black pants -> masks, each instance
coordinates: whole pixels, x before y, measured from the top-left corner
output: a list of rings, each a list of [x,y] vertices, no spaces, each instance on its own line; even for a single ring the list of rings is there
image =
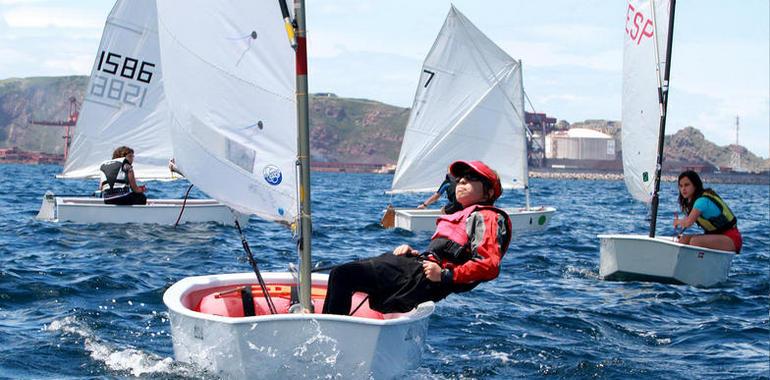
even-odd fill
[[[142,193],[131,192],[124,196],[116,198],[109,199],[105,199],[104,202],[105,204],[120,205],[144,205],[148,202],[146,196]]]
[[[344,264],[333,269],[330,274],[326,298],[324,305],[323,314],[333,314],[348,315],[351,310],[352,295],[356,292],[363,292],[369,294],[369,304],[372,309],[385,313],[409,311],[419,304],[428,300],[439,301],[451,293],[450,287],[428,280],[423,273],[422,261],[415,257],[398,256],[387,253],[380,256]]]

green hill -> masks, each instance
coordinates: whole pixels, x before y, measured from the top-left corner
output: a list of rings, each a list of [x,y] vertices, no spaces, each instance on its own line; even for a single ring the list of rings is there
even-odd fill
[[[409,109],[363,99],[341,98],[329,93],[310,95],[311,154],[313,161],[371,163],[396,163],[404,131],[409,115]],[[68,116],[69,98],[74,97],[80,104],[88,81],[87,76],[68,76],[64,77],[39,77],[19,79],[15,78],[0,81],[0,148],[18,147],[24,150],[63,154],[63,130],[59,128],[31,125],[31,120],[44,120],[65,121]],[[730,166],[734,146],[730,145],[721,147],[705,139],[702,133],[692,126],[667,137],[665,151],[667,160],[709,163],[718,166]],[[563,121],[558,124],[563,128],[579,127],[596,129],[615,136],[619,141],[620,121],[587,120],[570,125]],[[764,160],[742,147],[738,147],[742,157],[742,167],[751,170],[770,170],[770,159]]]

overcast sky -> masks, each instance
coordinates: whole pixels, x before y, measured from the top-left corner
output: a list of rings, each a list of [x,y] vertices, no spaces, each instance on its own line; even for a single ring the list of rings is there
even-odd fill
[[[626,2],[622,0],[456,0],[453,4],[479,28],[513,57],[523,60],[525,88],[536,110],[572,122],[594,119],[620,120],[622,49]],[[740,116],[740,144],[768,159],[770,147],[770,0],[678,0],[673,49],[668,134],[690,125],[700,129],[708,139],[720,145],[735,143],[735,117]],[[410,108],[424,58],[431,46],[450,7],[447,0],[306,0],[308,11],[310,86],[312,92],[333,92],[341,96],[371,99]],[[97,50],[104,21],[114,2],[107,0],[0,0],[0,78],[89,74]]]

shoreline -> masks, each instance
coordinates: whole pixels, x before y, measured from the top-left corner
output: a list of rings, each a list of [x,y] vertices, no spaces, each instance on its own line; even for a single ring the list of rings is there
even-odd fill
[[[625,178],[622,172],[590,171],[534,170],[530,170],[529,177],[534,178],[564,180],[581,180],[604,181],[621,181]],[[726,173],[700,173],[705,183],[766,185],[770,184],[770,174]],[[662,182],[676,182],[678,174],[664,174],[662,177]]]

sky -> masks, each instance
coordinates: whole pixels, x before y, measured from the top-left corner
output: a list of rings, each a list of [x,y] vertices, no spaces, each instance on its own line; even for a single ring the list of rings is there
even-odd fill
[[[306,0],[309,56],[309,83],[311,92],[332,92],[343,97],[365,98],[403,107],[411,107],[422,64],[452,4],[512,57],[523,60],[524,86],[535,110],[571,123],[592,119],[620,120],[623,39],[626,4],[624,0],[456,0],[451,3],[446,0]],[[699,128],[707,139],[721,146],[736,143],[736,116],[740,117],[739,143],[761,157],[770,158],[770,0],[678,0],[676,9],[667,128],[668,135],[688,126]],[[0,0],[0,78],[43,76],[88,75],[94,60],[104,22],[114,2],[107,0]]]

